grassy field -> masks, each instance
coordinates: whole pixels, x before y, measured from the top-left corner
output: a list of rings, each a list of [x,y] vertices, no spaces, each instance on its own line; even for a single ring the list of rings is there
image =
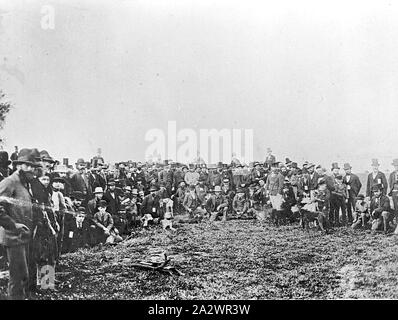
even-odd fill
[[[65,255],[57,268],[57,293],[48,292],[37,295],[37,299],[334,299],[357,298],[398,298],[396,287],[398,283],[398,257],[397,253],[398,237],[393,235],[371,234],[366,231],[354,231],[347,228],[340,228],[327,235],[322,235],[315,230],[303,231],[296,225],[277,227],[257,221],[242,221],[232,220],[225,223],[220,222],[178,225],[178,232],[173,234],[156,229],[140,232],[132,239],[113,247],[95,248]],[[132,267],[131,263],[140,259],[145,259],[150,248],[164,248],[172,259],[172,263],[186,275],[182,276],[173,276],[154,271],[138,270]],[[6,280],[1,280],[0,285],[2,294],[6,289]]]

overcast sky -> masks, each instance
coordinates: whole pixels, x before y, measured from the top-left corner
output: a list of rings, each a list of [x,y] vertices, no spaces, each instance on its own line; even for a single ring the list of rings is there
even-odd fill
[[[398,4],[394,1],[202,1],[173,0],[111,1],[36,1],[0,0],[0,87],[15,105],[1,134],[6,140],[5,148],[11,151],[14,145],[44,149],[57,158],[69,157],[72,164],[79,157],[90,158],[100,146],[106,161],[129,160],[144,160],[144,153],[149,144],[144,138],[147,131],[154,128],[166,130],[168,121],[177,121],[177,128],[208,129],[254,129],[254,158],[264,160],[266,147],[271,147],[278,159],[307,160],[322,164],[329,169],[332,162],[350,162],[356,171],[370,169],[371,158],[378,158],[383,168],[391,168],[391,161],[398,156]],[[45,30],[41,27],[43,5],[52,5],[55,13],[55,29]]]

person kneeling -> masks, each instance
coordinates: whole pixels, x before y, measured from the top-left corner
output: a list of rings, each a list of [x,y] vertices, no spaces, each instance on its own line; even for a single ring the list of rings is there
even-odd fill
[[[361,228],[366,229],[369,224],[370,220],[369,208],[369,204],[367,200],[366,202],[363,194],[359,194],[357,198],[355,206],[355,215],[354,220],[352,225],[352,229],[356,229]]]
[[[107,204],[105,200],[101,200],[99,204],[98,211],[94,216],[93,220],[96,226],[96,242],[101,244],[106,243],[111,243],[118,242],[122,241],[122,237],[119,234],[118,230],[114,227],[114,223],[111,214],[106,211]]]
[[[379,231],[383,231],[387,234],[389,227],[389,222],[391,222],[393,218],[391,211],[390,202],[389,198],[385,195],[382,194],[382,185],[375,185],[372,187],[373,195],[374,195],[371,200],[370,207],[371,216],[373,219],[371,228],[372,232]]]

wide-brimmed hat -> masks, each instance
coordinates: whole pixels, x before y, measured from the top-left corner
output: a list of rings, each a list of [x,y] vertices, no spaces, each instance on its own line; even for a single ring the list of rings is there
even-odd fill
[[[41,164],[37,162],[37,160],[40,156],[39,150],[35,148],[31,149],[27,148],[24,148],[19,151],[17,160],[13,160],[13,164],[19,165],[17,164],[25,164],[30,165],[34,167],[41,167]]]
[[[104,192],[102,187],[96,187],[94,191],[94,194],[99,193],[103,193]]]
[[[52,163],[58,163],[60,162],[54,159],[49,155],[48,151],[44,150],[43,150],[39,152],[40,156],[40,160],[43,161],[49,162]]]
[[[350,164],[349,163],[345,163],[343,167],[344,170],[348,170],[352,168]]]

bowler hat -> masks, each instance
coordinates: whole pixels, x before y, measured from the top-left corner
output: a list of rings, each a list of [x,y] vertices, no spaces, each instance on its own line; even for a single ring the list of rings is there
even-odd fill
[[[308,169],[312,167],[315,167],[315,164],[311,163],[307,164],[307,167],[306,168]]]
[[[344,170],[348,170],[352,168],[350,164],[349,163],[345,163],[343,167]]]
[[[113,180],[109,180],[107,183],[108,186],[112,186],[116,185],[115,181]]]
[[[382,185],[380,184],[374,184],[371,189],[373,191],[378,191],[383,189]]]
[[[365,198],[365,196],[363,194],[359,194],[356,198],[358,200],[364,200]]]
[[[19,165],[17,164],[25,164],[30,165],[34,167],[41,167],[41,165],[40,164],[36,162],[36,159],[40,157],[40,155],[37,149],[35,148],[32,149],[24,148],[19,151],[17,160],[13,160],[13,164]]]
[[[292,163],[292,161],[288,158],[285,159],[285,164],[287,165]]]
[[[83,166],[83,163],[86,167],[87,163],[83,160],[85,159],[79,158],[76,163],[76,165],[82,164]]]
[[[151,186],[149,191],[152,192],[153,191],[157,191],[157,187],[153,185]]]
[[[398,166],[398,159],[393,159],[393,161],[392,165],[394,166]]]

